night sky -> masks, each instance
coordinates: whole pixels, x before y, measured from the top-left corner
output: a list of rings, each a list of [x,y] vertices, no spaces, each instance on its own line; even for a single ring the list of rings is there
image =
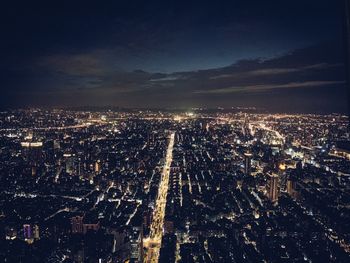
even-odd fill
[[[0,105],[5,108],[41,106],[58,107],[85,106],[109,106],[151,108],[227,107],[252,106],[283,112],[346,111],[347,105],[343,34],[343,11],[341,1],[331,0],[303,0],[283,1],[279,0],[181,1],[71,1],[8,1],[12,4],[1,4],[0,25],[1,68],[0,79],[1,92]]]

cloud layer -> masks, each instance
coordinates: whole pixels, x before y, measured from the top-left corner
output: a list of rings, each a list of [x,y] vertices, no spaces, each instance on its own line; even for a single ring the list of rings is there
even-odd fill
[[[111,105],[125,107],[154,107],[158,108],[191,107],[214,107],[255,106],[277,111],[292,111],[297,109],[309,111],[316,111],[321,108],[331,111],[344,111],[346,107],[346,89],[344,65],[339,50],[332,45],[328,44],[294,51],[281,56],[269,59],[262,59],[242,60],[229,66],[211,69],[168,73],[154,73],[141,70],[126,71],[119,68],[115,62],[117,57],[113,49],[102,49],[94,50],[84,53],[60,54],[38,57],[33,64],[31,78],[32,87],[28,90],[24,85],[9,93],[18,101],[25,99],[29,105],[68,106],[92,105],[99,106]]]

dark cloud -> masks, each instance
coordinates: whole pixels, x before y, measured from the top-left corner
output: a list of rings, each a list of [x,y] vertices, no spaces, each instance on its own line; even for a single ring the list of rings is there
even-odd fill
[[[0,50],[2,61],[0,65],[1,105],[12,107],[36,105],[57,106],[96,105],[114,105],[126,107],[134,107],[251,106],[260,106],[282,110],[295,109],[296,105],[306,110],[313,110],[323,103],[328,110],[344,110],[344,74],[341,47],[332,43],[341,41],[341,10],[338,1],[329,0],[263,1],[250,1],[242,0],[216,1],[68,1],[57,1],[12,1],[2,5],[0,20],[1,37]],[[333,44],[319,45],[328,41]],[[306,102],[303,107],[299,102]]]
[[[73,56],[50,56],[39,60],[37,64],[37,70],[46,69],[44,76],[37,76],[39,85],[46,85],[47,79],[57,78],[57,83],[51,83],[52,89],[39,89],[23,90],[13,95],[21,99],[25,98],[29,104],[74,106],[83,105],[113,105],[127,107],[208,107],[257,106],[273,110],[282,109],[287,111],[296,110],[296,106],[312,111],[321,109],[327,111],[344,111],[346,107],[346,93],[344,64],[342,60],[341,51],[333,45],[327,44],[298,50],[272,59],[265,59],[243,60],[226,67],[203,70],[168,73],[153,73],[140,70],[130,71],[114,70],[101,59],[101,51],[96,51],[86,54],[81,54]],[[330,51],[325,53],[326,48]]]

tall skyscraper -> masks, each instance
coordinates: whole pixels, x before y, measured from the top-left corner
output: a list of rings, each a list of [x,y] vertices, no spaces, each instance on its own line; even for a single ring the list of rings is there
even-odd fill
[[[95,163],[95,171],[96,173],[100,173],[101,171],[101,161],[99,160],[98,159]]]
[[[29,240],[32,239],[32,232],[31,225],[29,224],[24,224],[23,227],[24,238],[25,240]]]
[[[244,117],[244,121],[242,127],[242,132],[245,137],[247,134],[247,116],[245,113]]]
[[[52,140],[47,140],[43,145],[43,150],[45,157],[46,161],[50,164],[53,164],[55,160],[55,156],[54,141]]]
[[[295,198],[296,196],[296,184],[295,180],[291,179],[288,179],[287,184],[287,192],[291,197]]]
[[[267,191],[267,195],[269,199],[272,203],[277,203],[278,201],[279,190],[278,189],[278,182],[279,178],[277,174],[273,173],[269,174],[268,175],[268,180]]]
[[[23,152],[23,157],[26,162],[31,166],[32,176],[36,175],[37,167],[39,166],[42,159],[42,146],[43,146],[42,142],[22,142],[21,144]]]
[[[251,174],[251,162],[252,154],[250,152],[246,152],[245,154],[244,152],[244,173],[246,176],[250,176]]]
[[[140,227],[133,227],[131,233],[129,237],[130,238],[131,254],[130,258],[130,262],[136,263],[140,263],[143,262],[143,237],[142,226]]]
[[[42,142],[22,142],[21,145],[23,149],[23,153],[24,159],[30,163],[32,165],[37,165],[40,160],[42,157],[42,146],[43,146]]]
[[[287,176],[286,165],[284,163],[280,163],[278,167],[279,184],[280,189],[281,191],[285,191],[286,190],[287,180]]]
[[[33,235],[34,239],[39,240],[40,239],[40,235],[39,226],[38,225],[34,225],[33,230]]]

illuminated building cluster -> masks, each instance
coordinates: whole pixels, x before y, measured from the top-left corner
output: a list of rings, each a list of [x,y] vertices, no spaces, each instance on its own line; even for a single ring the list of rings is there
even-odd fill
[[[0,112],[0,205],[0,256],[7,262],[348,262],[350,258],[350,189],[349,130],[347,117],[336,114],[328,115],[287,115],[260,113],[251,110],[248,114],[239,109],[228,111],[208,111],[197,109],[187,113],[167,111],[131,111],[125,112],[107,111],[99,112],[32,109]]]

